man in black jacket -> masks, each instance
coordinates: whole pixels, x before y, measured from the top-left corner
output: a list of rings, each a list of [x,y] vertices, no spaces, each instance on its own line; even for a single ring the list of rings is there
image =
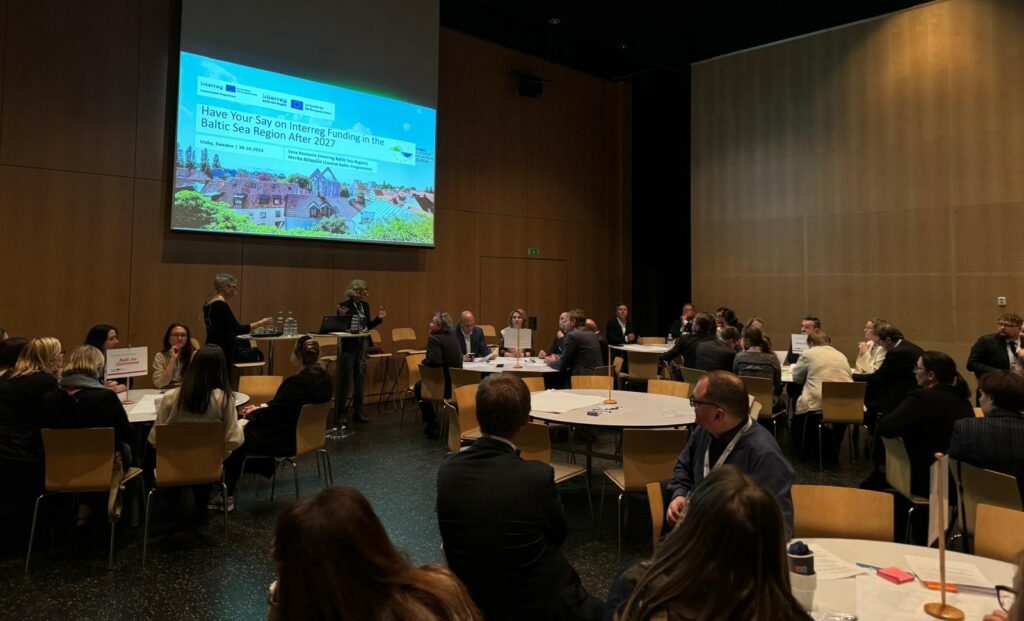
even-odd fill
[[[892,411],[901,403],[908,393],[917,388],[915,366],[923,351],[920,347],[904,338],[902,332],[892,324],[880,324],[875,326],[876,343],[887,351],[884,363],[872,374],[853,374],[854,381],[867,383],[865,398],[866,409],[864,421],[873,435],[878,416]]]
[[[560,376],[563,384],[567,384],[572,375],[592,375],[597,367],[602,365],[601,347],[598,335],[585,327],[585,316],[582,310],[578,309],[562,313],[559,320],[560,327],[566,334],[563,342],[561,355],[550,355],[544,360],[549,366],[561,372]]]
[[[740,344],[740,333],[732,326],[723,328],[717,338],[699,343],[696,349],[696,363],[694,368],[704,371],[722,370],[732,372],[733,364]]]
[[[561,548],[568,534],[568,523],[555,485],[552,467],[539,461],[522,461],[513,442],[520,428],[527,423],[530,410],[530,392],[522,380],[511,374],[493,374],[481,381],[475,398],[482,437],[440,466],[437,482],[437,515],[448,566],[465,584],[487,621],[601,619],[603,605],[587,593]]]
[[[1022,317],[1015,313],[1005,313],[998,318],[998,332],[981,336],[972,347],[969,356],[966,367],[970,371],[974,373],[979,381],[986,374],[996,370],[1009,370],[1013,368],[1019,369],[1024,355],[1021,346]]]
[[[426,356],[422,363],[425,367],[442,367],[445,383],[444,398],[451,398],[451,382],[449,369],[453,367],[461,369],[463,360],[457,339],[452,332],[452,321],[447,312],[436,312],[429,325],[430,334],[428,338]],[[421,381],[417,381],[414,387],[415,398],[419,402],[424,424],[424,434],[432,438],[436,438],[438,433],[438,427],[433,403],[421,400]]]

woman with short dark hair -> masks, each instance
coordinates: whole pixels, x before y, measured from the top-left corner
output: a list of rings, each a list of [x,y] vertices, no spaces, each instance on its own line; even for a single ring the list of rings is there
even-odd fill
[[[280,513],[272,546],[272,554],[279,578],[271,587],[271,618],[293,620],[346,619],[445,621],[475,621],[481,618],[463,585],[448,569],[435,565],[416,567],[394,546],[366,498],[352,487],[337,486],[326,489],[312,499],[289,506]]]
[[[619,621],[646,621],[662,614],[675,621],[728,621],[739,619],[785,621],[795,620],[806,621],[811,618],[791,594],[785,549],[786,539],[782,514],[774,497],[750,477],[730,464],[714,469],[690,495],[681,522],[667,537],[651,560],[642,562],[624,571],[611,587],[605,617]]]

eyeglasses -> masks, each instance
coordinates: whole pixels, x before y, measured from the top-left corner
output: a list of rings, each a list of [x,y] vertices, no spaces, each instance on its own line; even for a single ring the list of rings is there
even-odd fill
[[[182,332],[180,333],[172,333],[169,335],[173,338],[185,338],[188,336],[187,333]]]
[[[1012,323],[1004,322],[998,322],[998,327],[1005,328],[1017,328],[1021,327],[1020,325]]]
[[[1002,610],[1009,612],[1014,604],[1017,593],[1013,588],[1003,585],[997,585],[996,588],[997,599]]]
[[[713,402],[707,401],[699,400],[692,396],[689,399],[689,403],[691,408],[695,408],[699,405],[709,405],[719,408],[723,407],[718,404]]]

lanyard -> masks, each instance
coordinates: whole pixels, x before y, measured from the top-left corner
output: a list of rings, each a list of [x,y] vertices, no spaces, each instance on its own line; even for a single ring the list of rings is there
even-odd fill
[[[740,439],[753,424],[753,419],[747,416],[747,422],[744,426],[733,438],[726,447],[716,462],[713,467],[716,468],[724,463],[735,447]],[[707,477],[712,467],[709,466],[710,442],[705,452],[703,463],[703,477]]]

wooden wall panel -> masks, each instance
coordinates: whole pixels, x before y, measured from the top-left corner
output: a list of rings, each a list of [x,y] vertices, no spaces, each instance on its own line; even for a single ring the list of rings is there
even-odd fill
[[[0,163],[131,177],[134,171],[134,142],[139,84],[137,72],[139,53],[139,3],[128,0],[93,3],[64,2],[60,0],[12,0],[8,9],[4,55],[12,62],[5,62],[2,138],[0,142]]]
[[[178,64],[177,56],[167,54],[173,46],[172,39],[178,28],[172,22],[176,17],[177,2],[139,2],[140,28],[138,75],[138,116],[134,175],[139,178],[154,179],[166,179],[168,175],[170,150],[173,146],[173,114],[168,115],[168,77],[170,70]]]
[[[1016,68],[1024,64],[1024,5],[1013,0],[948,0],[693,66],[692,197],[694,297],[704,309],[733,304],[743,317],[761,313],[771,325],[783,318],[786,335],[806,311],[819,315],[835,341],[851,358],[866,318],[880,315],[895,323],[916,343],[950,352],[963,366],[970,344],[981,334],[995,331],[995,318],[1005,310],[1024,311],[1018,247],[1024,236],[1024,176],[1017,170],[1024,155],[1024,109],[1014,103],[1024,96],[1024,75]],[[1006,310],[995,306],[998,295],[1009,297]]]
[[[515,308],[523,308],[528,317],[535,312],[529,308],[528,288],[527,284],[529,259],[502,257],[481,257],[479,265],[481,301],[476,317],[477,324],[492,324],[499,333],[507,324],[509,313]]]

